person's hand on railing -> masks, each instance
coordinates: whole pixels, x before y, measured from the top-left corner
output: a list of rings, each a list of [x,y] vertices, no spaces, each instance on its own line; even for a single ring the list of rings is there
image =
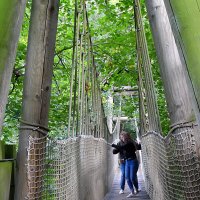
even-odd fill
[[[111,146],[115,148],[119,148],[117,147],[119,146],[113,143]]]

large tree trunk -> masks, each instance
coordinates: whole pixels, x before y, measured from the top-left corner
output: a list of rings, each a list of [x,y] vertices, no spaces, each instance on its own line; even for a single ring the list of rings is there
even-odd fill
[[[0,3],[0,135],[1,137],[1,132],[5,111],[10,84],[13,69],[16,53],[17,45],[18,41],[24,13],[26,2],[26,0],[1,0]]]
[[[40,133],[36,130],[34,131],[35,126],[40,127],[40,130],[45,131],[42,127],[48,127],[48,114],[50,102],[50,96],[52,77],[54,54],[56,36],[59,0],[33,0],[32,6],[31,21],[29,35],[27,62],[25,76],[23,98],[22,121],[20,128],[19,143],[19,148],[17,160],[17,181],[15,199],[19,200],[26,199],[28,194],[28,185],[28,181],[27,164],[27,155],[28,139],[30,135],[34,137],[40,137]],[[42,185],[38,185],[38,189],[39,187]]]
[[[157,54],[160,66],[162,79],[163,81],[171,124],[171,128],[170,132],[173,133],[173,137],[170,135],[167,141],[171,141],[171,147],[170,144],[167,148],[172,147],[175,156],[173,156],[173,161],[176,165],[177,169],[176,173],[172,172],[175,169],[170,159],[166,157],[166,165],[169,169],[173,169],[166,176],[174,182],[166,181],[166,184],[170,183],[174,189],[183,187],[181,195],[185,199],[189,199],[191,194],[191,189],[194,197],[200,192],[193,186],[194,182],[198,182],[199,178],[198,175],[198,169],[196,165],[197,161],[192,161],[193,165],[188,166],[188,157],[195,157],[199,150],[199,146],[194,143],[195,138],[197,141],[196,133],[200,130],[193,124],[196,120],[193,107],[194,98],[194,94],[191,88],[191,82],[188,76],[186,65],[181,49],[180,45],[177,41],[172,29],[165,5],[164,0],[146,0],[146,3],[152,31]],[[164,193],[168,188],[161,184],[161,188],[154,192],[158,197],[160,199],[165,199]],[[155,177],[160,177],[153,174],[152,178],[153,189],[157,187],[156,183],[154,180]],[[171,179],[171,177],[175,177],[180,172],[178,179]],[[184,147],[187,142],[188,147]],[[191,180],[191,176],[193,176],[194,180]],[[185,169],[189,170],[187,174]],[[187,149],[191,149],[189,153]],[[159,197],[162,194],[162,198]]]
[[[197,101],[198,107],[197,109],[194,109],[196,111],[196,115],[199,123],[200,125],[200,68],[200,58],[199,54],[200,50],[200,1],[198,0],[190,0],[192,1],[184,0],[165,0],[166,5],[168,9],[168,14],[172,20],[175,16],[175,18],[171,24],[174,29],[174,34],[176,34],[178,39],[180,43],[186,60],[187,66],[192,83],[194,90],[195,96]],[[172,13],[171,11],[172,8]],[[175,15],[174,17],[172,16]],[[196,104],[195,107],[196,108]]]
[[[185,63],[183,56],[179,52],[179,48],[176,43],[171,27],[165,6],[164,1],[162,0],[146,0],[147,9],[154,40],[155,45],[160,66],[162,79],[163,80],[170,119],[172,125],[194,121],[195,121],[195,118],[192,105],[192,97],[191,92],[188,86],[190,82],[187,75]]]

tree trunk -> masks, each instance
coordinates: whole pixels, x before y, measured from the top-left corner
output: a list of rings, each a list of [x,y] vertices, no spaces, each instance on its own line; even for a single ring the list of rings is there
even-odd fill
[[[173,18],[175,17],[174,24],[173,22],[172,26],[175,26],[175,34],[177,35],[183,51],[185,59],[186,59],[187,67],[191,80],[197,102],[198,107],[196,110],[196,105],[194,105],[194,109],[199,123],[200,125],[200,77],[200,57],[199,55],[200,49],[200,1],[198,0],[190,0],[192,1],[184,0],[165,0],[166,5],[168,8],[168,14],[172,13],[171,14],[171,16],[175,15]],[[172,12],[169,11],[172,9]]]
[[[15,199],[19,200],[26,199],[28,195],[28,181],[27,164],[27,152],[28,142],[29,136],[35,137],[39,137],[42,135],[36,129],[34,132],[35,126],[40,128],[44,133],[46,129],[42,127],[48,127],[48,114],[50,102],[50,96],[52,77],[54,54],[56,35],[58,15],[59,0],[33,0],[32,6],[31,21],[29,33],[29,37],[27,59],[27,63],[25,75],[23,97],[22,120],[20,127],[19,144],[19,148],[17,160],[18,169],[17,170],[17,181]],[[30,128],[25,128],[28,126]],[[38,189],[40,186],[38,184]]]
[[[163,80],[170,119],[172,125],[194,121],[195,121],[195,118],[192,106],[192,102],[191,98],[192,96],[188,86],[190,82],[187,75],[185,63],[183,56],[179,52],[179,48],[176,43],[170,24],[165,5],[163,0],[146,0],[147,9],[153,36],[156,49],[161,71],[162,80]]]
[[[24,12],[26,3],[26,0],[1,0],[0,3],[0,135],[1,137],[1,132],[5,111],[10,84],[13,69],[16,53],[17,45],[19,38],[20,31],[23,19]]]
[[[176,163],[178,172],[180,173],[176,181],[174,178],[174,183],[166,182],[172,184],[174,188],[179,187],[179,188],[183,187],[181,194],[185,200],[191,198],[191,188],[193,188],[192,192],[194,197],[200,192],[193,187],[193,183],[198,181],[199,177],[193,174],[198,174],[198,169],[193,169],[197,166],[194,160],[193,168],[188,166],[188,158],[186,158],[187,153],[188,157],[196,155],[198,147],[193,141],[196,137],[196,133],[200,127],[193,126],[193,124],[196,120],[193,107],[194,98],[194,94],[191,88],[191,83],[188,76],[185,60],[176,36],[173,32],[166,8],[164,0],[146,0],[146,3],[152,31],[157,54],[160,66],[162,79],[163,81],[171,124],[171,131],[174,135],[174,139],[170,138],[174,143],[173,147],[171,146],[174,152],[178,152],[173,158],[174,162]],[[163,195],[168,188],[163,185],[161,188],[162,199],[166,199]],[[168,166],[168,169],[173,168],[170,159],[166,159],[166,163],[169,162],[166,166]],[[166,177],[174,177],[172,170]],[[187,167],[187,170],[191,169],[188,174],[184,172]],[[156,183],[152,179],[153,187],[156,187]],[[182,146],[187,142],[187,148]],[[177,137],[181,135],[181,140]],[[178,148],[180,144],[183,148]],[[191,176],[193,176],[194,180],[191,180]],[[189,153],[187,149],[191,149]],[[160,177],[154,175],[152,177]],[[157,194],[160,193],[158,189]]]
[[[200,35],[200,30],[199,26],[200,20],[200,1],[195,1],[193,0],[188,2],[188,1],[165,0],[165,3],[173,32],[177,39],[177,44],[180,44],[181,48],[180,47],[181,52],[184,56],[186,63],[191,83],[191,91],[193,91],[193,95],[194,97],[192,102],[198,125],[200,125],[200,82],[199,78],[200,72],[200,59],[199,55],[200,47],[200,42],[198,38]],[[200,158],[200,135],[198,129],[194,134],[197,154]]]

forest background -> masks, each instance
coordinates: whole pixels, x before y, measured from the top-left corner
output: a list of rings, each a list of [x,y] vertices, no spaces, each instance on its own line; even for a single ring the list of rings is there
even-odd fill
[[[138,75],[136,64],[136,46],[133,1],[129,0],[124,1],[120,0],[91,0],[87,2],[87,8],[89,17],[90,29],[93,44],[96,67],[97,66],[99,83],[101,87],[103,101],[106,115],[109,111],[107,101],[108,95],[113,92],[113,87],[119,87],[126,86],[137,87]],[[52,88],[51,101],[51,106],[49,116],[49,121],[50,135],[64,139],[67,128],[70,92],[70,82],[72,59],[73,38],[74,18],[74,0],[61,0],[60,5],[55,53],[54,58],[54,67]],[[17,143],[18,139],[18,129],[21,113],[23,86],[24,73],[26,65],[26,57],[28,40],[28,36],[31,7],[31,1],[28,1],[26,9],[18,47],[16,60],[13,72],[8,101],[3,127],[3,133],[1,139],[8,143]],[[151,60],[154,81],[161,121],[162,128],[162,132],[167,134],[169,125],[169,119],[166,107],[166,103],[162,83],[160,77],[159,68],[148,20],[144,2],[142,2],[142,9],[147,41]],[[125,116],[131,119],[135,118],[138,120],[139,114],[138,109],[139,101],[138,97],[124,96],[120,101],[119,97],[114,97],[113,112],[113,116],[119,115],[119,109],[121,116]],[[119,107],[121,101],[121,109]],[[129,129],[135,129],[133,127]]]

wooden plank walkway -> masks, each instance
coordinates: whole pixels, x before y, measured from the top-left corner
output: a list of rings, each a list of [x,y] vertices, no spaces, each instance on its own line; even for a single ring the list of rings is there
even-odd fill
[[[142,190],[137,194],[133,196],[135,197],[131,198],[126,198],[126,197],[130,192],[127,184],[127,182],[125,186],[125,190],[124,194],[119,194],[120,188],[119,184],[120,182],[120,171],[121,170],[117,169],[114,180],[112,188],[110,192],[105,196],[104,200],[126,200],[130,199],[137,200],[150,200],[150,199],[146,191],[145,190],[144,183],[142,175],[142,173],[141,169],[138,170],[138,174],[139,188]]]

